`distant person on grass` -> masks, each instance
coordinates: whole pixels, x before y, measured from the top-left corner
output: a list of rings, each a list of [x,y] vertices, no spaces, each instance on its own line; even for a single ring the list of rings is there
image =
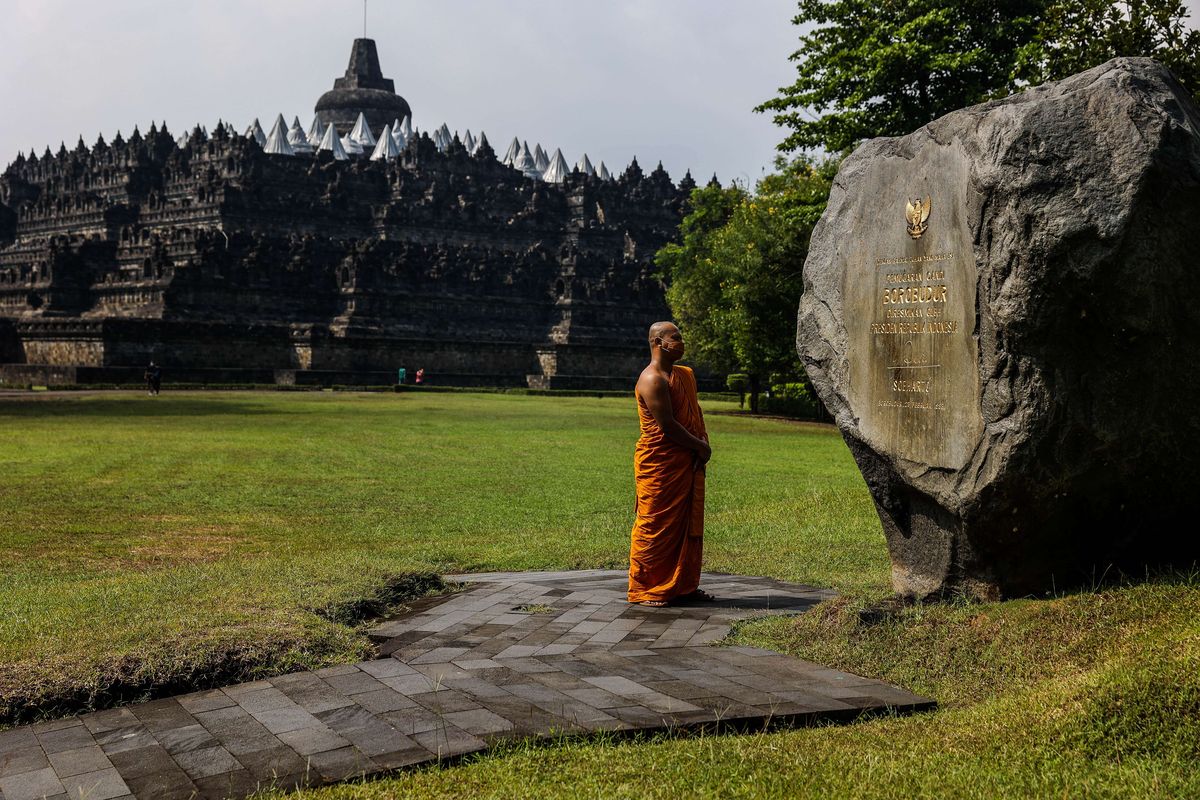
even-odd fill
[[[711,453],[692,369],[675,364],[685,353],[683,338],[677,326],[670,322],[657,322],[649,328],[650,363],[642,372],[635,387],[641,434],[635,449],[636,519],[632,532],[628,602],[657,607],[676,601],[698,601],[714,599],[699,588],[702,555],[705,469]]]
[[[156,396],[160,394],[162,375],[162,369],[152,360],[149,364],[144,374],[145,379],[147,384],[148,394],[152,396]]]

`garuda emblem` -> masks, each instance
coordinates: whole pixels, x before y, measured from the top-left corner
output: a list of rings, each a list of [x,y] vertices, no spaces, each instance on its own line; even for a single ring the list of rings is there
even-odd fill
[[[923,202],[919,197],[906,202],[905,216],[908,234],[914,239],[919,239],[928,228],[928,219],[931,208],[931,199],[927,196]]]

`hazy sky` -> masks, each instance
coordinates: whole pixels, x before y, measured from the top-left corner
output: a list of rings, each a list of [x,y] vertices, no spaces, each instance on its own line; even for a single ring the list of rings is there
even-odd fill
[[[618,172],[636,155],[647,170],[661,159],[676,180],[690,167],[699,180],[718,172],[722,180],[753,181],[771,164],[783,132],[751,109],[793,79],[794,68],[787,59],[797,44],[794,0],[567,0],[369,0],[368,35],[377,41],[383,71],[412,106],[415,124],[426,130],[446,122],[452,130],[486,131],[494,148],[502,152],[513,135],[562,151],[571,164],[584,152]],[[363,35],[362,0],[0,0],[0,167],[31,147],[73,145],[81,133],[87,143],[165,119],[174,133],[223,117],[243,131],[255,116],[267,127],[279,112],[309,124],[317,98],[345,71],[353,38]],[[1194,20],[1199,0],[1188,0]]]
[[[648,171],[661,159],[676,180],[690,167],[698,178],[755,179],[771,163],[782,132],[752,108],[791,80],[794,69],[786,58],[795,49],[794,0],[444,0],[435,3],[406,0],[369,0],[368,35],[377,42],[383,72],[410,103],[417,127],[483,130],[500,153],[514,135],[548,148],[560,147],[571,164],[584,152],[617,172],[635,155]],[[72,147],[81,133],[90,146],[100,131],[107,137],[165,118],[174,134],[201,121],[211,128],[219,116],[243,131],[256,115],[266,127],[280,112],[309,126],[316,100],[345,70],[353,39],[363,34],[362,0],[106,0],[0,0],[0,165],[9,163],[19,150]]]

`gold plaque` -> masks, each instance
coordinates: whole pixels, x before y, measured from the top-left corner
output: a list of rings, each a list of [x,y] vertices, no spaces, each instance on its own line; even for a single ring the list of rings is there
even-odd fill
[[[923,202],[919,197],[911,200],[906,203],[905,217],[908,234],[914,239],[919,239],[928,228],[928,219],[931,208],[931,199],[927,196]]]

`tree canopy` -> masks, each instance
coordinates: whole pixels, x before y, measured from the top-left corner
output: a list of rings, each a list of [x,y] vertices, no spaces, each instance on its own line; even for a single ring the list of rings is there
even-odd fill
[[[752,408],[756,408],[758,387],[773,373],[803,375],[795,348],[796,315],[802,288],[801,272],[811,232],[824,209],[837,165],[832,160],[817,164],[804,158],[776,163],[778,172],[765,176],[752,193],[741,188],[711,186],[694,189],[681,230],[681,243],[664,246],[655,261],[669,282],[667,298],[676,321],[682,327],[691,357],[716,371],[746,373],[750,376]]]
[[[1185,4],[1176,0],[1131,0],[1115,3],[1110,0],[1062,0],[1050,4],[1045,13],[1036,39],[1026,46],[1017,66],[1017,72],[1032,84],[1060,79],[1100,64],[1116,56],[1149,56],[1167,65],[1194,96],[1200,89],[1200,32],[1188,25],[1189,14]]]
[[[667,298],[675,321],[684,329],[689,358],[717,371],[727,373],[737,371],[737,360],[730,340],[725,335],[727,310],[716,303],[722,292],[722,283],[727,279],[726,270],[714,252],[716,235],[728,222],[736,209],[746,199],[746,192],[735,185],[725,188],[714,183],[693,190],[688,202],[688,212],[680,225],[681,243],[667,245],[656,253],[656,266],[668,281]]]
[[[1025,86],[1064,77],[1118,56],[1153,56],[1173,69],[1190,92],[1200,88],[1200,34],[1186,26],[1187,8],[1178,0],[1010,0],[1004,4],[988,0],[801,0],[793,24],[816,27],[800,36],[800,47],[790,58],[797,64],[797,80],[755,110],[774,113],[775,122],[791,131],[779,148],[784,151],[823,149],[828,152],[843,152],[867,137],[903,135],[952,110],[1011,93]]]
[[[800,37],[800,48],[790,57],[797,64],[797,81],[757,109],[775,112],[775,122],[792,130],[780,150],[817,149],[840,152],[868,137],[902,135],[952,110],[1012,91],[1017,86],[1013,68],[1024,44],[1034,39],[1045,0],[1013,0],[1007,3],[978,0],[799,0],[799,14],[792,20],[795,25],[815,24],[816,28]]]
[[[774,112],[776,122],[791,130],[780,150],[842,153],[867,137],[903,135],[953,110],[1007,94],[1033,84],[1059,79],[1120,56],[1152,56],[1170,67],[1189,91],[1200,89],[1200,34],[1186,25],[1188,11],[1180,0],[993,0],[798,0],[799,12],[792,22],[807,28],[795,53],[798,79],[756,110]],[[693,191],[679,242],[660,249],[655,261],[669,284],[667,300],[685,333],[691,358],[718,372],[748,374],[752,410],[763,381],[773,374],[803,376],[794,345],[796,313],[802,291],[802,270],[811,233],[825,207],[838,159],[777,161],[776,172],[763,178],[754,189],[710,185]]]

